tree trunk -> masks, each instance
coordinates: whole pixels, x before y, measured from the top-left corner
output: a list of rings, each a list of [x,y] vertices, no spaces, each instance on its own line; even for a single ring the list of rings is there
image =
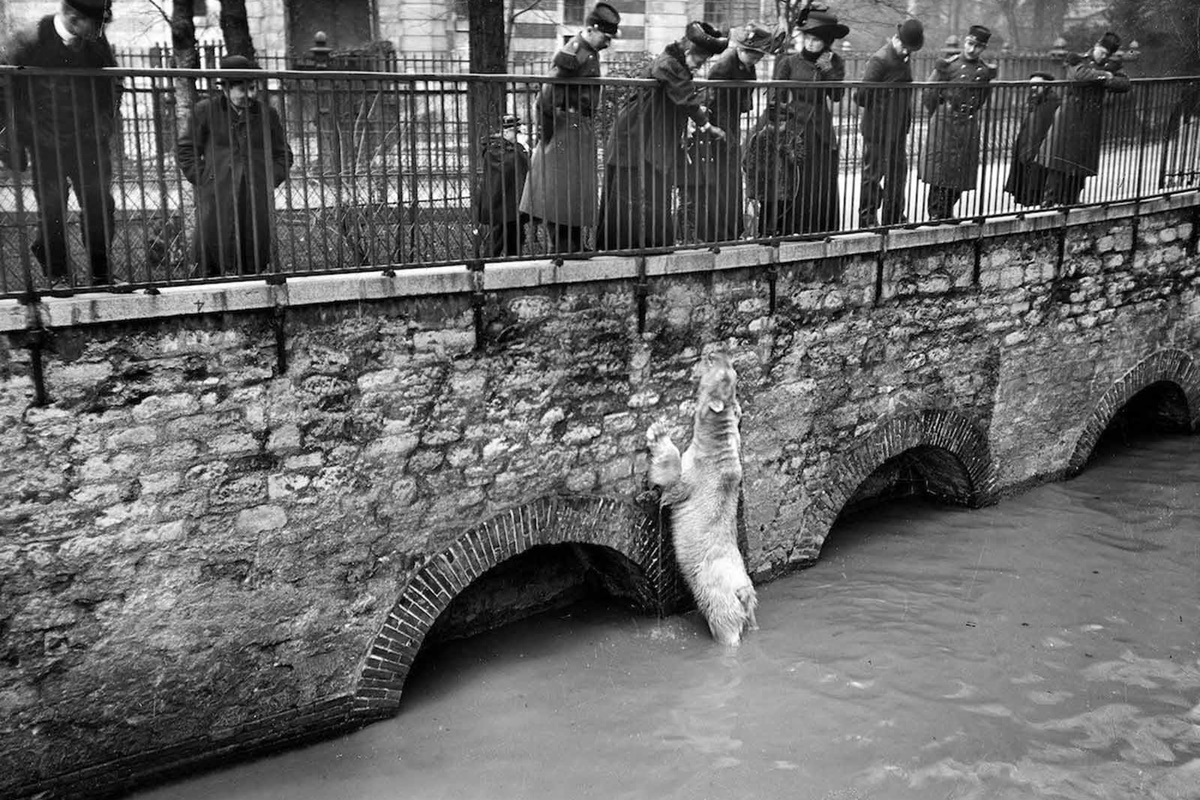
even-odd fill
[[[484,74],[502,74],[506,72],[507,57],[506,48],[504,0],[469,0],[469,68],[471,73]],[[473,82],[468,85],[468,154],[470,191],[474,191],[478,157],[481,144],[492,130],[498,130],[505,107],[506,84],[498,82]]]
[[[227,55],[241,55],[253,60],[255,56],[255,48],[249,31],[245,0],[221,0],[219,20],[222,31]]]

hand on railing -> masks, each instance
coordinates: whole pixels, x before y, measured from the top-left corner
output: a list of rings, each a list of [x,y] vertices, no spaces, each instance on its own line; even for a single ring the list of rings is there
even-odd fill
[[[724,130],[714,125],[710,122],[707,123],[699,129],[705,133],[716,138],[724,140],[726,138],[726,134]]]

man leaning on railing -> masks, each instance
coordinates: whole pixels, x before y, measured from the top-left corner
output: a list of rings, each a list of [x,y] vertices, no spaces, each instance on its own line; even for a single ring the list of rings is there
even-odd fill
[[[92,284],[111,284],[109,251],[114,221],[110,140],[114,134],[122,81],[106,76],[73,75],[60,73],[48,75],[17,74],[12,77],[11,107],[17,130],[18,147],[7,155],[9,166],[20,171],[31,165],[34,190],[40,213],[38,232],[31,250],[46,272],[52,291],[68,291],[76,282],[87,283],[71,271],[65,232],[68,183],[73,189],[82,212],[83,237],[89,256]],[[45,16],[31,29],[17,34],[7,46],[2,62],[11,66],[42,68],[94,69],[117,66],[103,29],[111,17],[111,0],[64,0],[57,13]]]

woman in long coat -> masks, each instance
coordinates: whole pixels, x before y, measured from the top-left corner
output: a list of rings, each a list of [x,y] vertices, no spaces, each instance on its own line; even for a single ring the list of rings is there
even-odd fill
[[[1122,72],[1121,62],[1114,57],[1120,41],[1116,34],[1108,32],[1097,42],[1086,56],[1075,54],[1068,55],[1067,80],[1082,83],[1068,86],[1049,132],[1037,156],[1037,162],[1049,170],[1042,204],[1053,206],[1077,202],[1087,178],[1097,174],[1099,164],[1104,103],[1107,93],[1127,93],[1131,87],[1130,79]]]
[[[195,242],[196,259],[206,277],[264,272],[271,258],[275,188],[285,181],[294,159],[277,112],[257,96],[253,80],[242,77],[222,80],[223,94],[197,103],[177,142],[176,161],[184,177],[196,187],[197,228]],[[241,55],[222,58],[221,69],[256,70],[256,66]]]
[[[725,133],[710,122],[708,111],[701,103],[693,78],[695,70],[712,56],[725,50],[729,40],[706,22],[690,22],[683,39],[669,44],[640,77],[654,79],[653,86],[639,87],[615,119],[606,150],[605,184],[598,228],[598,247],[607,250],[675,245],[675,229],[672,205],[673,188],[688,171],[684,138],[689,118],[696,124],[697,135],[723,137]]]
[[[789,126],[802,126],[805,155],[798,167],[794,190],[781,197],[778,209],[761,211],[767,224],[764,234],[782,234],[836,231],[841,227],[838,184],[839,144],[833,125],[832,104],[840,101],[844,94],[844,87],[780,89],[774,101],[780,108],[775,113]],[[799,30],[802,35],[801,50],[778,59],[773,77],[777,80],[815,82],[841,82],[846,78],[843,58],[832,50],[834,41],[847,35],[850,28],[838,22],[836,16],[827,12],[813,11]]]
[[[576,252],[583,249],[583,228],[596,222],[598,183],[596,165],[597,146],[592,114],[599,108],[601,87],[545,83],[537,101],[539,116],[539,140],[532,154],[530,170],[520,202],[520,212],[547,226],[555,252]],[[607,48],[619,29],[619,13],[608,4],[598,2],[586,19],[586,27],[556,52],[550,77],[556,79],[601,77],[600,51]]]
[[[753,108],[754,87],[748,85],[737,87],[710,87],[705,94],[705,105],[710,109],[710,122],[726,132],[725,138],[697,137],[695,151],[698,180],[689,183],[685,189],[690,214],[695,214],[696,238],[704,243],[738,239],[741,235],[743,218],[743,198],[740,136],[741,116]],[[731,46],[709,67],[708,80],[753,82],[757,76],[755,65],[776,47],[776,38],[771,30],[757,23],[749,23],[731,32]]]

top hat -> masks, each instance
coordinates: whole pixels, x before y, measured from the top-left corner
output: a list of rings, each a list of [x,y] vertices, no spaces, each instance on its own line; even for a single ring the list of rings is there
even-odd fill
[[[804,23],[798,30],[803,33],[807,33],[828,42],[848,35],[849,31],[848,26],[839,23],[835,15],[827,11],[814,11],[810,12]]]
[[[229,55],[221,58],[219,64],[220,70],[255,70],[260,69],[258,65],[250,59],[245,56],[239,55]],[[240,75],[239,77],[220,78],[221,83],[232,84],[248,82],[254,79]]]
[[[596,28],[602,32],[614,37],[618,35],[619,29],[620,15],[614,7],[604,2],[598,2],[586,18],[585,24]]]
[[[65,0],[66,4],[79,13],[86,17],[98,22],[105,23],[111,20],[111,0]]]
[[[897,34],[902,44],[911,51],[917,51],[923,48],[924,42],[924,34],[923,25],[919,20],[909,18],[897,26]]]
[[[516,114],[504,114],[501,120],[501,129],[519,129],[521,126],[521,120]]]
[[[686,39],[692,42],[696,49],[711,55],[719,54],[727,48],[729,40],[722,32],[706,22],[700,21],[693,21],[688,23],[685,32]]]
[[[967,36],[974,38],[980,45],[987,45],[991,36],[991,32],[989,28],[981,25],[971,25],[968,30]]]
[[[750,22],[731,31],[730,40],[736,45],[755,52],[769,55],[776,50],[779,43],[775,32],[760,23]]]
[[[1116,52],[1120,47],[1120,39],[1118,35],[1110,31],[1104,33],[1096,43],[1112,54]]]

